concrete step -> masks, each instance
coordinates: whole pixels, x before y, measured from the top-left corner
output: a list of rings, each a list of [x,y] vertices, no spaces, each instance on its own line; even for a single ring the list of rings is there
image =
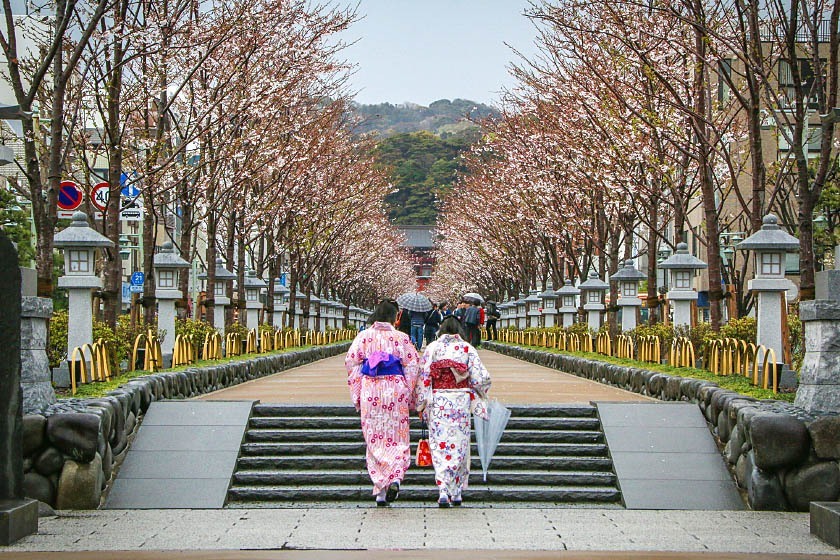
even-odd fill
[[[318,442],[277,443],[247,442],[243,444],[240,456],[271,455],[363,455],[366,450],[365,441],[340,443]],[[514,456],[519,455],[542,456],[546,457],[576,455],[587,456],[607,456],[607,446],[602,443],[512,443],[500,442],[496,450],[495,456]],[[478,456],[477,446],[473,444],[470,451],[473,455]]]
[[[363,486],[371,482],[367,470],[316,470],[302,471],[280,470],[247,470],[236,472],[233,479],[236,486],[276,486],[359,485]],[[488,474],[487,484],[492,484],[495,490],[504,486],[592,486],[615,486],[616,478],[611,472],[584,472],[506,471],[493,468]],[[407,471],[403,484],[407,486],[435,485],[435,481],[433,468],[413,468]],[[483,483],[482,473],[479,467],[471,473],[471,479],[475,484]]]
[[[300,417],[290,416],[255,416],[250,419],[249,427],[255,429],[360,429],[360,420],[357,414],[353,416],[343,416],[329,417],[307,416]],[[507,430],[600,430],[600,421],[594,417],[573,417],[511,417],[507,426]],[[411,429],[419,429],[421,425],[419,418],[412,417],[411,424]]]
[[[465,502],[543,502],[584,504],[585,503],[615,503],[621,500],[620,491],[613,487],[555,486],[519,486],[495,487],[480,486],[476,484],[466,490],[464,496]],[[233,486],[228,493],[228,505],[244,502],[301,502],[372,501],[371,485],[358,486],[351,485],[324,485],[320,486]],[[399,501],[422,501],[435,502],[438,497],[438,489],[433,485],[419,486],[405,485],[401,488]]]
[[[268,442],[287,443],[298,442],[358,442],[363,441],[363,434],[361,428],[351,429],[334,429],[330,428],[316,429],[278,429],[252,428],[246,432],[246,442]],[[603,433],[599,431],[575,430],[528,430],[506,429],[502,441],[508,443],[599,443],[603,442]],[[421,430],[411,430],[411,441],[417,442],[421,436]]]
[[[318,405],[272,404],[258,404],[254,406],[252,416],[260,417],[354,417],[358,419],[359,415],[352,406],[338,405]],[[590,405],[573,405],[519,406],[513,405],[508,407],[511,411],[512,418],[547,418],[570,417],[586,417],[593,418],[597,417],[596,408]]]
[[[352,470],[364,470],[366,466],[364,455],[318,455],[282,456],[264,455],[262,456],[247,456],[238,458],[238,469],[243,470],[321,470],[347,469]],[[550,457],[521,455],[508,457],[496,455],[492,461],[492,470],[538,470],[546,472],[599,471],[612,472],[612,461],[609,457],[587,456],[554,456]],[[470,462],[474,473],[481,469],[480,460],[477,455],[473,455]]]

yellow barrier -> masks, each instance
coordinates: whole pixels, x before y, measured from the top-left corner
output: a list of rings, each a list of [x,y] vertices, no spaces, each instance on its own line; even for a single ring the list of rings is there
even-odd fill
[[[612,342],[611,338],[608,333],[604,332],[600,332],[597,336],[596,347],[597,353],[608,356],[612,356]]]
[[[241,338],[235,333],[228,333],[225,338],[225,352],[226,356],[238,356],[242,354]]]
[[[266,352],[271,351],[275,349],[273,345],[273,336],[271,331],[266,330],[262,330],[260,334],[260,347],[262,352]]]
[[[114,350],[110,342],[101,338],[92,344],[85,344],[80,347],[75,347],[70,354],[70,360],[69,364],[72,394],[75,395],[77,391],[77,372],[80,383],[102,382],[110,380],[112,376],[112,370],[111,366]],[[88,367],[88,355],[90,359],[90,367]]]
[[[661,342],[658,336],[653,335],[651,336],[642,336],[638,337],[637,341],[639,352],[639,361],[650,363],[661,363]]]
[[[276,330],[273,335],[273,348],[276,350],[285,349],[285,335],[282,330]]]
[[[256,353],[259,351],[258,344],[258,334],[257,329],[253,329],[248,332],[246,339],[246,353],[250,354],[252,353]]]
[[[216,331],[212,331],[206,335],[203,347],[202,356],[203,360],[217,360],[222,358],[222,342],[221,335]]]
[[[135,369],[137,362],[137,355],[142,342],[144,346],[143,371],[155,372],[161,369],[163,362],[160,344],[156,335],[150,330],[146,333],[141,333],[135,340],[130,367]]]
[[[573,333],[569,335],[569,341],[568,350],[574,352],[580,352],[582,346],[581,342],[581,338],[577,333]]]
[[[635,359],[635,349],[632,337],[628,335],[619,335],[616,340],[615,349],[615,356],[619,358],[630,359]]]
[[[176,335],[172,360],[172,367],[177,367],[183,365],[193,364],[197,359],[197,345],[195,342],[193,335]]]
[[[778,390],[776,352],[763,346],[732,338],[711,340],[707,346],[706,358],[705,362],[708,370],[717,375],[725,376],[737,375],[749,378],[754,386],[761,386],[765,389],[771,388],[775,394]]]
[[[669,365],[676,367],[695,367],[695,353],[693,344],[687,337],[675,337],[672,342],[669,354]]]

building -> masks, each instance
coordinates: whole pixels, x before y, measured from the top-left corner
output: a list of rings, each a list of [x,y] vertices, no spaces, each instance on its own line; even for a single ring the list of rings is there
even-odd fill
[[[431,277],[435,263],[435,256],[434,252],[436,247],[434,226],[426,225],[410,225],[406,226],[396,226],[405,236],[404,246],[410,251],[413,260],[418,289],[421,290],[425,289]]]

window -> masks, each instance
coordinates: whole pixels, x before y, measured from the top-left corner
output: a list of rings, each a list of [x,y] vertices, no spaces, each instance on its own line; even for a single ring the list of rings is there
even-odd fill
[[[773,275],[777,276],[782,275],[782,253],[775,253],[763,252],[760,257],[760,273],[763,275]]]
[[[223,282],[218,281],[214,283],[214,296],[217,297],[225,297],[226,292],[224,282]]]
[[[731,90],[729,85],[732,75],[732,59],[722,59],[718,61],[718,89],[717,94],[718,102],[721,106],[725,104],[731,99]]]
[[[691,289],[691,272],[683,270],[678,270],[674,272],[674,288],[686,290]]]
[[[621,282],[622,295],[626,297],[636,297],[637,295],[638,287],[637,283],[633,282]]]
[[[564,296],[563,299],[563,306],[571,308],[571,307],[575,307],[575,296]]]
[[[537,302],[532,302],[530,305],[530,310],[533,312],[535,312],[539,310],[539,303]]]
[[[802,144],[809,158],[810,157],[818,157],[822,139],[822,129],[820,125],[812,125],[806,127],[803,133]],[[794,127],[790,125],[779,126],[778,137],[778,150],[785,152],[791,149],[791,142],[793,139]]]
[[[69,250],[69,272],[80,273],[91,273],[90,259],[91,251],[87,250]]]
[[[553,309],[555,306],[555,300],[552,298],[547,298],[544,303],[544,307],[547,309]]]
[[[800,261],[798,253],[785,253],[785,275],[800,275]]]
[[[601,303],[601,296],[599,291],[592,290],[588,292],[588,302],[591,303]]]
[[[812,60],[808,58],[799,58],[797,62],[800,77],[803,84],[803,93],[808,107],[813,108],[819,107],[820,100],[824,98],[824,89],[825,80],[823,79],[823,88],[817,89],[817,82],[812,64]],[[788,106],[794,105],[796,98],[796,85],[794,81],[792,69],[788,61],[784,60],[779,60],[778,71],[778,81],[781,93]],[[820,66],[824,74],[826,67],[826,59],[820,59]]]
[[[246,300],[250,302],[254,302],[258,301],[259,290],[255,289],[246,289]],[[314,304],[315,312],[317,313],[318,304]]]
[[[158,273],[158,286],[163,289],[168,288],[175,288],[175,270],[160,270]]]

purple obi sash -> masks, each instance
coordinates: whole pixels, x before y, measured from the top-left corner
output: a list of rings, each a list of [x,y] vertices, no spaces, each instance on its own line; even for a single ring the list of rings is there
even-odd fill
[[[404,375],[403,368],[399,358],[392,354],[381,351],[375,351],[367,358],[363,362],[361,369],[361,374],[372,377],[395,375]]]

